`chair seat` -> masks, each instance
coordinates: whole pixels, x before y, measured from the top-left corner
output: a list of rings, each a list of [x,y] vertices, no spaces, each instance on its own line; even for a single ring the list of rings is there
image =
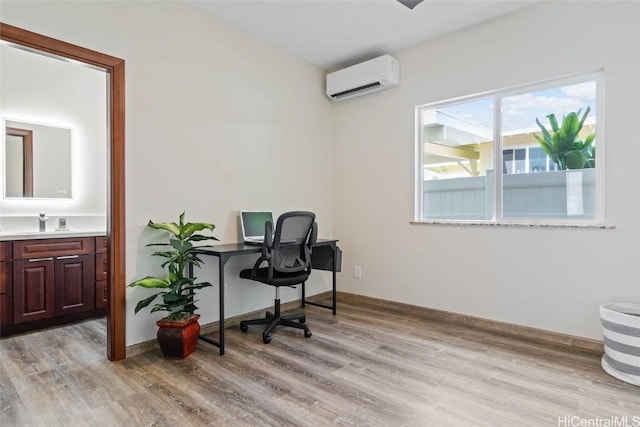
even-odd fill
[[[273,278],[270,282],[268,279],[268,267],[257,269],[256,276],[252,278],[252,269],[245,269],[240,272],[240,276],[241,278],[253,280],[273,286],[289,286],[301,284],[307,280],[309,275],[305,270],[298,273],[282,273],[274,272]]]

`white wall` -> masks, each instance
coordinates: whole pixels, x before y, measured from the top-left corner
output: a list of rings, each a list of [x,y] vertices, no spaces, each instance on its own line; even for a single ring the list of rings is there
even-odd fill
[[[332,127],[331,106],[323,94],[323,71],[282,52],[203,14],[199,10],[180,2],[4,2],[0,3],[0,18],[3,22],[122,58],[126,61],[126,160],[127,282],[158,272],[158,260],[148,258],[147,243],[157,240],[159,233],[146,228],[147,221],[175,221],[184,209],[188,220],[211,222],[217,225],[215,234],[223,242],[238,241],[237,214],[238,209],[272,209],[277,213],[298,208],[316,211],[321,236],[332,236]],[[254,257],[230,260],[226,268],[229,287],[226,314],[231,316],[265,307],[273,302],[273,289],[238,279],[238,269],[252,265]],[[134,303],[149,292],[135,288],[127,291],[127,346],[154,338],[157,329],[153,322],[162,315],[133,314]],[[200,292],[201,324],[217,320],[217,288]],[[322,273],[314,276],[307,291],[312,294],[330,289],[330,275]],[[211,259],[198,275],[200,279],[217,283],[216,259]],[[288,289],[281,295],[284,302],[300,294]]]
[[[183,4],[170,2],[1,2],[1,21],[126,59],[127,74],[127,281],[156,272],[156,261],[148,258],[146,244],[157,236],[144,227],[148,219],[172,220],[185,208],[189,219],[214,222],[222,242],[237,241],[236,211],[241,208],[310,209],[318,213],[321,236],[339,236],[344,253],[343,272],[339,277],[340,290],[599,339],[598,304],[618,300],[639,300],[638,153],[637,118],[640,114],[638,3],[612,4],[608,2],[556,2],[540,6],[397,53],[402,65],[402,85],[397,89],[332,105],[323,96],[324,73]],[[426,226],[409,225],[414,209],[414,106],[447,98],[604,67],[606,78],[606,128],[604,138],[606,145],[606,220],[616,230]],[[271,290],[237,280],[237,272],[253,259],[232,259],[227,265],[229,285],[228,316],[264,307],[272,297]],[[144,292],[136,289],[128,292],[127,346],[155,336],[154,316],[133,315],[133,306]],[[200,294],[204,323],[217,320],[216,288]],[[315,275],[311,293],[329,289],[329,275]],[[217,270],[211,261],[199,277],[216,283]],[[353,264],[364,268],[361,280],[350,277]]]
[[[617,300],[640,302],[639,265],[639,143],[638,128],[640,84],[640,4],[633,2],[551,2],[396,53],[402,69],[400,88],[338,104],[334,110],[335,234],[340,237],[344,254],[340,290],[601,340],[598,305]],[[606,129],[597,142],[606,146],[606,224],[615,226],[615,230],[551,228],[510,228],[426,225],[410,225],[414,210],[414,106],[422,104],[601,68],[605,71]],[[351,272],[354,265],[362,266],[362,279],[354,279]]]

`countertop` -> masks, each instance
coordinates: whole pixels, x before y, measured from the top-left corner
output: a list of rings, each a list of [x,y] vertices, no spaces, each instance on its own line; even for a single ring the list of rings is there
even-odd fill
[[[100,236],[106,236],[106,231],[86,230],[67,230],[65,231],[49,231],[43,232],[31,231],[27,232],[23,231],[0,231],[0,241],[27,240],[62,238],[87,237]]]

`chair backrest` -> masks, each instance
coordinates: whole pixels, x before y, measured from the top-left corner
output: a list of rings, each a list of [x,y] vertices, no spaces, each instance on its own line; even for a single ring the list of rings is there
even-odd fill
[[[317,226],[315,222],[315,214],[307,211],[295,211],[284,213],[278,218],[271,248],[271,265],[274,271],[281,273],[294,273],[306,270],[310,270],[311,262],[311,246],[315,243],[317,236]],[[265,243],[271,230],[267,227],[265,238]]]

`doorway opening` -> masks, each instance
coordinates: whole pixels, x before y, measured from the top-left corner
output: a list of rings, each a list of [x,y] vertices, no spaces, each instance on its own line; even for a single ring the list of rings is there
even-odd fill
[[[108,303],[106,331],[107,335],[107,359],[114,361],[126,358],[125,333],[125,199],[124,155],[125,123],[125,62],[121,59],[2,23],[0,23],[0,41],[20,48],[64,58],[104,70],[107,74],[108,92],[108,168],[109,172],[108,183],[107,230],[109,261],[107,278],[108,284]]]

